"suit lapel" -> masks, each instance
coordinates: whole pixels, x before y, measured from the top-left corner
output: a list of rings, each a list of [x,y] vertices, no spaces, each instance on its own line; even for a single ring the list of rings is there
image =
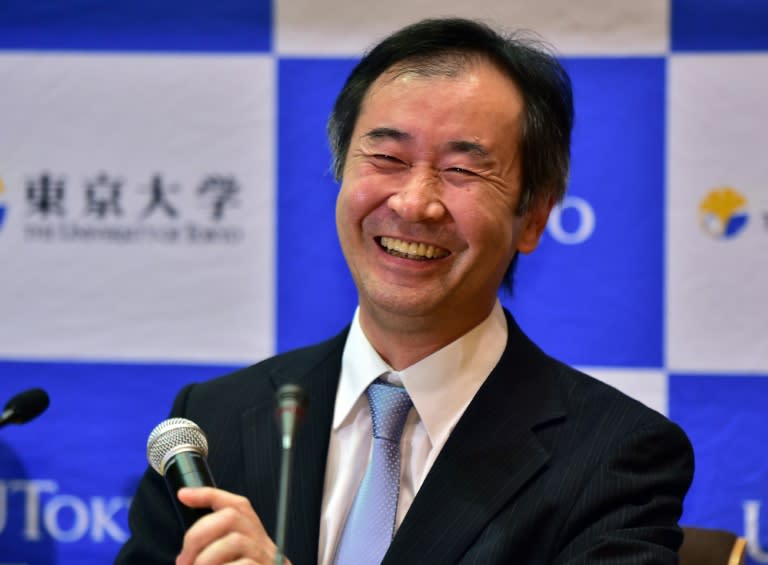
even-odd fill
[[[521,332],[508,314],[509,341],[502,358],[466,410],[424,481],[392,543],[383,563],[395,565],[403,562],[456,563],[493,516],[515,496],[520,490],[547,462],[549,455],[537,438],[533,430],[536,426],[565,416],[561,401],[553,382],[551,361]]]
[[[317,559],[320,518],[327,452],[332,422],[334,402],[340,373],[341,357],[346,336],[346,331],[329,342],[311,350],[311,354],[295,353],[271,371],[270,389],[259,396],[267,399],[246,411],[242,416],[247,491],[268,533],[274,538],[281,457],[278,426],[274,413],[274,392],[284,384],[291,383],[301,385],[307,396],[308,404],[304,421],[298,431],[294,454],[286,540],[286,554],[294,565],[315,564]]]

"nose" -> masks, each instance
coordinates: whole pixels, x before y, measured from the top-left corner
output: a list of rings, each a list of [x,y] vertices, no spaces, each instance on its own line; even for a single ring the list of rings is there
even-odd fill
[[[406,221],[415,222],[436,221],[442,219],[446,212],[441,196],[440,180],[437,175],[423,174],[413,174],[409,180],[388,198],[388,207]]]

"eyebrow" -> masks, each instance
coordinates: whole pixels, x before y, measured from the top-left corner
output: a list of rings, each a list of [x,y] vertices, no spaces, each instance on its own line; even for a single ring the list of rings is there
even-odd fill
[[[475,142],[464,140],[456,140],[447,142],[446,147],[451,152],[467,154],[484,159],[491,159],[491,153],[482,145]],[[412,135],[404,131],[388,127],[377,127],[364,134],[363,138],[375,141],[385,139],[390,139],[396,141],[409,141],[413,139]]]
[[[478,143],[469,141],[458,140],[456,141],[452,141],[447,144],[448,148],[453,152],[470,154],[477,157],[486,158],[490,158],[490,152],[482,145]]]
[[[390,139],[397,141],[407,141],[412,139],[411,135],[403,131],[387,127],[377,127],[366,133],[363,137],[371,140]]]

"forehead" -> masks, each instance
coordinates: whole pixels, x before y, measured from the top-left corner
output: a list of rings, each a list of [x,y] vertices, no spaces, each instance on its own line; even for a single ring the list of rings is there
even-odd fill
[[[404,62],[389,68],[373,82],[364,96],[355,129],[360,134],[372,127],[399,127],[404,124],[414,128],[422,127],[433,131],[460,128],[467,134],[471,130],[492,129],[498,132],[514,128],[515,133],[519,133],[524,107],[522,94],[513,80],[493,63],[478,56],[436,62]]]
[[[487,89],[494,94],[511,95],[517,98],[521,98],[520,90],[514,80],[497,65],[481,55],[459,54],[428,60],[408,60],[399,62],[382,72],[371,84],[364,95],[361,111],[365,110],[366,103],[382,91],[409,86],[416,86],[440,82],[450,82],[463,83],[472,82],[476,84],[482,83],[483,88]]]

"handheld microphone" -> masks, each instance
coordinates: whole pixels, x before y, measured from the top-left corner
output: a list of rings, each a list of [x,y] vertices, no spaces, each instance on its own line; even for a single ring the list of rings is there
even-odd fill
[[[302,388],[297,385],[287,384],[279,388],[276,394],[276,415],[280,424],[281,436],[282,454],[275,541],[277,548],[274,564],[280,565],[284,564],[284,558],[287,512],[290,495],[290,481],[294,441],[299,424],[303,418],[307,402],[305,393]]]
[[[208,450],[207,438],[202,430],[192,421],[182,418],[171,418],[160,423],[150,433],[147,443],[147,458],[151,466],[164,478],[176,510],[181,526],[185,531],[199,518],[211,512],[210,509],[191,508],[181,503],[177,495],[178,490],[183,487],[216,486],[206,461]]]
[[[46,410],[49,405],[49,396],[43,389],[37,388],[33,388],[18,394],[7,402],[0,417],[0,428],[10,423],[17,424],[25,423],[33,419]]]

